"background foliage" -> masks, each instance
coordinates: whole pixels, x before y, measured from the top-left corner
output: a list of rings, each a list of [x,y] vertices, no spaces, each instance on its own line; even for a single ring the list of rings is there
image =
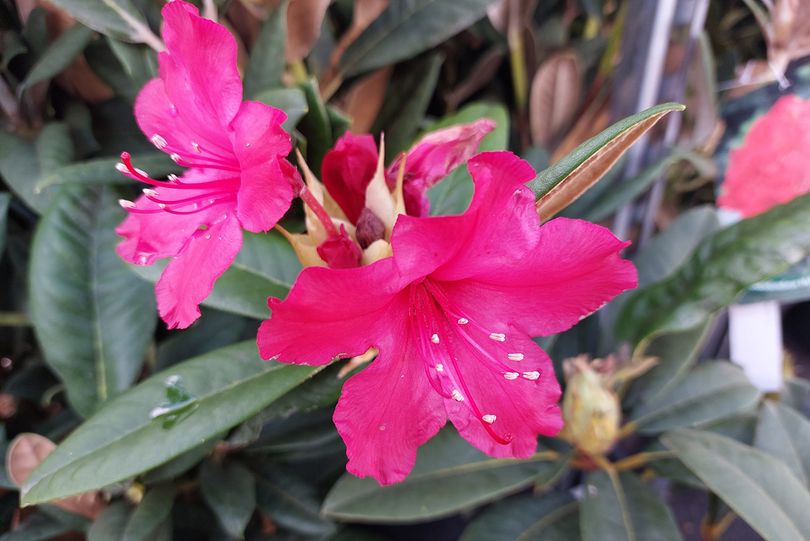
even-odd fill
[[[310,368],[259,361],[254,341],[258,321],[268,315],[265,298],[285,295],[301,267],[290,247],[278,234],[246,235],[243,249],[204,304],[203,317],[189,330],[168,332],[157,321],[151,285],[161,267],[131,268],[116,257],[114,227],[125,214],[114,202],[136,189],[113,169],[123,149],[155,177],[176,172],[176,166],[143,138],[132,117],[133,98],[155,72],[160,0],[0,0],[0,173],[3,182],[0,197],[0,413],[7,472],[0,473],[0,529],[3,541],[86,538],[91,541],[172,539],[477,540],[557,539],[614,540],[740,539],[799,540],[810,537],[810,381],[790,376],[780,394],[764,397],[738,368],[725,360],[723,310],[752,284],[783,271],[810,254],[810,195],[723,229],[713,206],[721,107],[737,103],[768,104],[777,93],[773,73],[807,52],[810,14],[796,11],[777,21],[757,1],[712,1],[709,14],[679,12],[674,24],[706,31],[673,33],[658,73],[663,81],[654,102],[685,101],[690,109],[670,116],[619,163],[603,159],[620,132],[583,143],[617,120],[647,106],[635,100],[646,75],[630,52],[649,31],[634,33],[660,2],[579,0],[545,2],[494,0],[240,0],[203,2],[237,35],[246,96],[282,108],[290,115],[286,125],[316,172],[324,153],[344,131],[385,133],[389,159],[427,130],[487,116],[499,125],[483,142],[482,150],[511,149],[542,171],[534,183],[539,194],[565,177],[583,187],[608,174],[572,206],[541,198],[546,209],[613,225],[621,236],[636,239],[630,254],[639,269],[641,287],[564,334],[539,340],[557,362],[581,354],[605,358],[597,387],[577,395],[569,378],[567,422],[588,432],[611,407],[623,416],[619,433],[602,436],[600,452],[583,435],[543,440],[536,456],[526,462],[485,457],[447,428],[421,449],[414,472],[401,484],[385,488],[345,474],[345,449],[330,420],[342,383],[336,366]],[[462,212],[472,195],[469,175],[460,167],[429,193],[435,215]],[[295,208],[284,226],[300,230],[303,214]]]

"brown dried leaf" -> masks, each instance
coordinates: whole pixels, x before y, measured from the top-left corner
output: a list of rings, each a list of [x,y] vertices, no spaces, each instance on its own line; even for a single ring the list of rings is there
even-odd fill
[[[491,83],[501,65],[506,57],[506,49],[502,47],[494,47],[485,53],[471,70],[468,76],[459,84],[446,94],[445,99],[448,109],[453,110],[457,109],[459,105],[476,92]]]
[[[355,0],[354,5],[353,18],[350,26],[340,38],[330,56],[330,63],[328,68],[325,73],[321,82],[322,87],[327,87],[337,74],[337,67],[342,56],[345,51],[357,38],[389,5],[389,0]]]
[[[345,96],[345,112],[351,120],[351,131],[358,133],[369,132],[382,106],[390,78],[393,70],[393,66],[386,66],[362,78],[349,89]]]
[[[574,52],[561,52],[553,55],[542,64],[535,74],[531,86],[529,106],[530,126],[533,144],[547,147],[572,121],[579,107],[582,84],[579,60]]]
[[[493,27],[502,32],[506,32],[511,15],[511,11],[514,7],[517,17],[513,20],[520,21],[527,25],[530,22],[538,2],[538,0],[500,0],[487,9],[487,15]]]
[[[298,62],[308,55],[320,35],[322,25],[330,0],[291,0],[288,5],[286,47],[285,55],[287,62]]]
[[[55,444],[43,436],[32,433],[21,433],[10,444],[6,456],[6,468],[9,479],[19,487],[24,483],[37,466],[56,448]],[[93,519],[97,517],[104,509],[106,505],[100,492],[95,491],[52,502],[55,505],[67,511]]]

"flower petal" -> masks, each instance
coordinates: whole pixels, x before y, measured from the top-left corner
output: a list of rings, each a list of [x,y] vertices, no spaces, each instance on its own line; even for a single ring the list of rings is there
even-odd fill
[[[273,312],[271,318],[262,323],[257,338],[259,351],[263,359],[277,358],[283,362],[306,364],[326,364],[335,359],[359,355],[380,344],[408,313],[407,295],[400,294],[406,285],[389,257],[367,266],[348,269],[329,269],[321,267],[308,267],[301,272],[285,301],[273,298],[268,301]]]
[[[412,469],[416,458],[417,448],[437,433],[447,420],[441,398],[432,388],[420,363],[409,348],[407,337],[403,328],[389,330],[391,337],[380,345],[380,354],[369,366],[346,382],[333,417],[336,426],[347,447],[348,471],[360,477],[373,476],[382,486],[402,481]]]
[[[374,139],[370,134],[358,135],[348,132],[339,138],[335,145],[324,157],[321,169],[322,180],[328,192],[346,214],[352,223],[356,223],[362,210],[365,206],[365,197],[366,189],[374,174],[377,163],[378,153]]]
[[[212,141],[220,140],[224,129],[228,126],[239,110],[242,98],[242,85],[237,66],[237,46],[234,38],[224,26],[199,16],[195,7],[183,1],[177,0],[166,4],[162,11],[164,22],[162,33],[168,51],[160,54],[160,76],[166,84],[166,93],[190,128]]]
[[[188,239],[188,243],[176,257],[170,261],[156,285],[156,293],[159,313],[170,329],[188,327],[200,316],[199,305],[210,293],[216,280],[228,267],[241,248],[242,234],[238,220],[233,216],[228,217],[203,231],[197,231]]]
[[[404,181],[405,207],[410,216],[427,216],[429,212],[429,202],[426,191],[451,172],[454,168],[468,160],[477,150],[482,139],[496,127],[495,122],[489,119],[481,119],[471,123],[458,125],[431,132],[414,144],[407,153],[405,166]],[[386,171],[389,184],[393,187],[402,158],[398,156]]]
[[[114,231],[125,239],[117,247],[116,252],[126,261],[140,265],[150,265],[160,258],[174,256],[183,248],[190,236],[196,232],[201,225],[207,226],[214,222],[227,209],[227,205],[216,205],[195,213],[179,214],[162,211],[157,203],[152,201],[145,195],[135,200],[135,209],[150,211],[146,213],[130,212],[126,219]],[[204,195],[207,191],[199,190],[176,190],[156,188],[160,200],[170,201]],[[218,180],[219,174],[215,171],[204,171],[192,169],[187,171],[182,178],[182,182],[190,184]]]
[[[241,171],[241,180],[238,196],[237,212],[244,229],[255,232],[266,231],[273,227],[289,208],[294,194],[293,184],[298,173],[285,159],[291,148],[290,136],[280,127],[286,116],[284,112],[261,103],[248,101],[244,102],[232,125],[234,132],[233,146]]]
[[[480,273],[473,279],[446,284],[451,295],[466,305],[479,306],[499,321],[517,324],[532,336],[548,335],[566,330],[622,292],[637,286],[637,273],[632,263],[621,258],[620,251],[629,244],[618,240],[607,228],[581,220],[557,218],[539,227],[539,237],[535,247],[510,264]]]

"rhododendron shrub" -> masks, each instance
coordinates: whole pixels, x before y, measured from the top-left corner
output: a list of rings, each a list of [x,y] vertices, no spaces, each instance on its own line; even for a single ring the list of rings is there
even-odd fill
[[[754,61],[717,97],[696,64],[700,23],[701,1],[678,7],[678,24],[652,33],[625,31],[668,16],[656,1],[638,11],[626,0],[596,3],[485,0],[307,1],[249,0],[9,1],[0,5],[0,284],[0,448],[4,454],[2,538],[162,539],[513,541],[517,539],[657,539],[706,538],[743,538],[749,526],[766,540],[799,539],[810,529],[807,461],[800,460],[810,436],[808,381],[786,377],[783,391],[764,396],[725,355],[725,321],[715,316],[757,285],[810,256],[810,197],[803,155],[808,153],[808,71],[798,63],[766,89]],[[733,24],[706,26],[728,76],[733,61],[777,44],[785,54],[799,50],[803,3],[775,0]],[[793,92],[756,123],[728,115],[726,127],[752,126],[744,143],[715,121],[714,106],[740,114],[738,95],[753,87],[750,106]],[[786,347],[800,373],[802,361],[800,307],[784,309]],[[720,137],[736,146],[724,185],[706,163]],[[636,113],[640,95],[683,95],[689,107],[667,102]],[[741,219],[720,229],[730,209]]]

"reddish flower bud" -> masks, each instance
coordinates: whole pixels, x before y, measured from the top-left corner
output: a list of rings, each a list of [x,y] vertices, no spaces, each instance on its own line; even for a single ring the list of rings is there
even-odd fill
[[[350,237],[346,231],[345,226],[341,225],[339,234],[331,236],[317,247],[317,254],[332,268],[348,268],[360,266],[362,256],[362,252],[359,246]]]

